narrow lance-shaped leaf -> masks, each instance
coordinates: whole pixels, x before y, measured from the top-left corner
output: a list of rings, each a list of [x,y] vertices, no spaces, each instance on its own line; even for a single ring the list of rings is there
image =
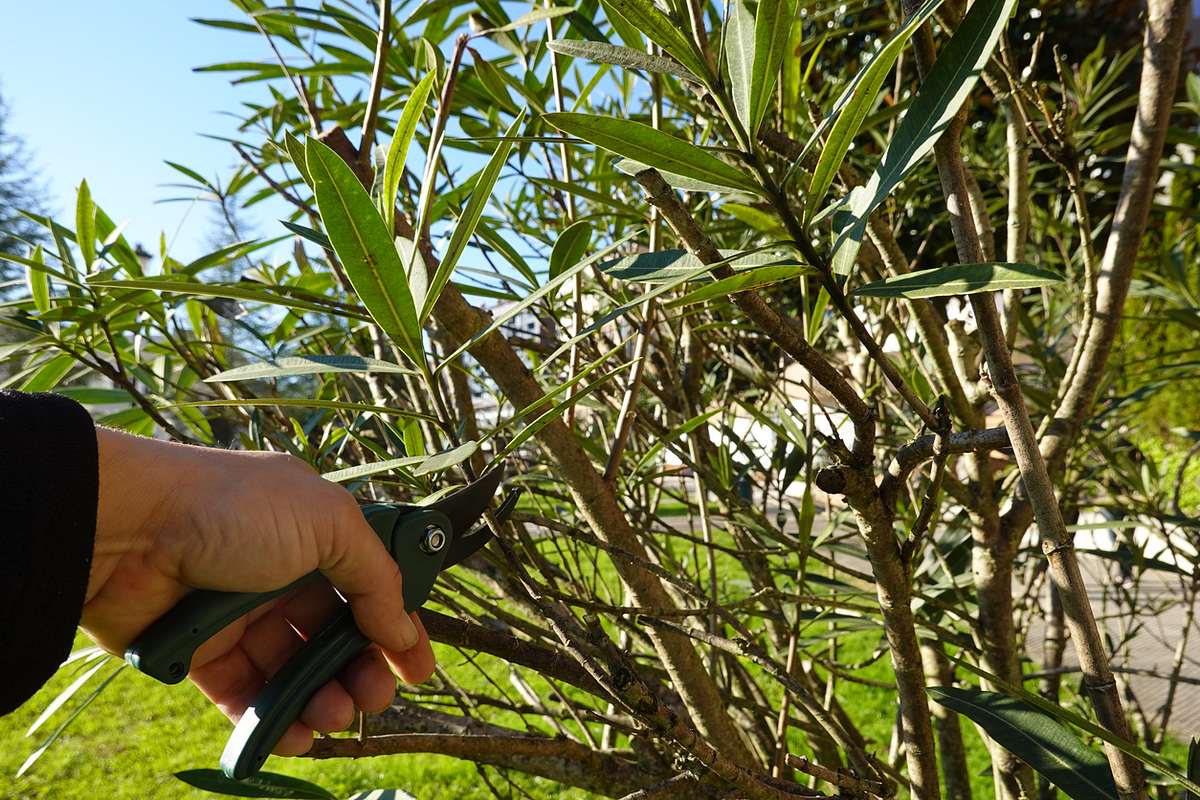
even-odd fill
[[[1062,276],[1024,263],[985,262],[981,263],[959,264],[894,276],[862,286],[854,290],[854,294],[859,296],[921,298],[962,295],[1011,289],[1035,288],[1062,282]]]
[[[204,379],[210,383],[227,382],[343,372],[358,373],[413,373],[411,369],[387,361],[359,356],[336,356],[306,355],[279,358],[269,362],[254,363],[223,371]]]
[[[435,454],[429,457],[421,459],[420,465],[413,470],[412,474],[416,477],[447,469],[457,465],[471,457],[478,449],[478,441],[471,440],[455,448]]]
[[[781,264],[772,266],[761,267],[744,271],[713,282],[691,291],[681,297],[666,304],[667,308],[675,308],[719,298],[784,281],[812,272],[811,268],[800,264]]]
[[[673,57],[695,75],[703,79],[708,73],[708,69],[697,49],[677,24],[656,8],[651,0],[604,0],[605,7],[610,13],[619,15],[633,28],[639,31]]]
[[[1066,726],[1025,702],[999,693],[953,687],[930,687],[927,691],[936,702],[967,717],[980,726],[996,742],[1030,766],[1074,800],[1118,800],[1118,795],[1108,763],[1103,754],[1088,747]]]
[[[942,50],[897,129],[883,156],[880,164],[864,186],[856,188],[849,197],[849,208],[834,215],[834,226],[836,234],[834,268],[838,274],[848,274],[853,265],[865,231],[867,217],[932,149],[975,85],[1009,18],[1016,0],[976,0],[967,12],[957,30]]]
[[[606,64],[632,69],[673,75],[694,82],[700,82],[697,77],[673,59],[603,42],[556,39],[548,43],[548,47],[554,52],[573,57],[586,59],[595,63]]]
[[[421,340],[421,330],[404,268],[388,230],[371,200],[349,167],[326,145],[310,137],[306,145],[306,163],[313,181],[313,189],[324,226],[334,249],[360,299],[380,326],[415,364],[422,365],[424,361]]]
[[[233,780],[217,769],[193,769],[175,773],[175,777],[187,784],[206,791],[232,796],[258,798],[298,798],[302,800],[335,800],[335,796],[323,787],[294,777],[264,772],[243,780]]]
[[[771,100],[782,62],[787,54],[791,28],[796,12],[796,0],[760,0],[756,13],[754,31],[754,51],[748,121],[745,121],[750,139],[754,139],[771,105]]]
[[[943,0],[928,0],[917,11],[908,17],[900,28],[866,62],[836,102],[830,113],[820,124],[806,143],[801,154],[801,159],[824,131],[830,129],[813,172],[805,202],[805,223],[810,223],[817,212],[845,157],[851,143],[859,131],[894,63],[911,35],[928,20]]]
[[[35,268],[31,265],[26,265],[26,281],[34,304],[38,311],[44,313],[50,310],[49,291],[49,280],[46,272]],[[44,256],[42,246],[37,244],[30,256],[30,260],[38,264],[44,264]]]
[[[312,182],[306,163],[306,157],[304,145],[296,136],[289,132],[285,134],[285,146],[288,154],[297,170],[299,171],[304,181],[311,186]]]
[[[385,164],[383,185],[380,197],[380,209],[385,223],[390,231],[392,227],[394,208],[399,185],[403,174],[406,156],[417,127],[427,103],[430,91],[436,74],[431,71],[414,87],[400,114],[389,148]]]
[[[511,31],[523,27],[545,20],[568,15],[576,10],[574,6],[559,6],[555,7],[537,8],[513,21],[502,26],[481,31],[479,35]]]
[[[82,255],[85,271],[90,271],[96,256],[96,226],[95,222],[96,210],[87,181],[83,180],[80,185],[77,193],[76,216],[76,239]]]
[[[589,246],[592,236],[592,227],[588,221],[582,220],[571,225],[558,237],[553,246],[549,259],[549,278],[552,280],[581,259]]]
[[[543,116],[547,122],[565,133],[579,137],[618,154],[651,167],[715,185],[756,192],[759,188],[750,176],[699,147],[644,124],[634,121],[577,113],[551,113]]]
[[[488,163],[480,173],[463,211],[454,229],[449,243],[435,274],[431,280],[421,308],[420,319],[423,323],[430,315],[442,290],[449,281],[455,267],[472,236],[503,167],[513,147],[513,142],[508,138],[515,135],[524,120],[525,113],[523,109],[512,122]]]
[[[755,39],[754,18],[744,0],[734,0],[729,6],[728,19],[724,36],[726,61],[729,74],[730,90],[737,116],[743,128],[749,129],[751,116],[751,100],[755,53]]]

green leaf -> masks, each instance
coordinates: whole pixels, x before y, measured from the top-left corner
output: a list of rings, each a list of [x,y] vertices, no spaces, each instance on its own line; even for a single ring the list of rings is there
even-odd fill
[[[313,189],[326,232],[359,298],[379,325],[414,363],[420,365],[424,362],[420,326],[404,268],[387,228],[371,200],[348,165],[327,146],[309,137],[306,146],[306,161],[313,180]]]
[[[1063,279],[1060,275],[1024,263],[985,262],[955,265],[919,271],[891,277],[859,287],[852,293],[859,296],[921,298],[962,295],[1011,289],[1032,288],[1061,283]]]
[[[479,35],[511,31],[523,27],[548,19],[556,18],[570,14],[576,10],[574,6],[557,6],[551,7],[537,8],[513,21],[499,27],[481,31]]]
[[[67,376],[76,363],[71,355],[63,353],[48,360],[28,379],[20,387],[20,391],[30,393],[50,391]]]
[[[285,136],[285,144],[288,154],[297,170],[300,172],[301,176],[306,183],[311,186],[312,182],[307,166],[306,156],[303,143],[295,136],[288,131]]]
[[[342,372],[361,373],[405,373],[412,374],[413,370],[397,364],[376,359],[357,356],[335,356],[305,355],[279,358],[273,361],[251,364],[224,371],[204,379],[212,383]]]
[[[972,90],[990,56],[1017,0],[976,0],[970,7],[957,30],[942,50],[884,152],[880,163],[865,185],[855,189],[849,196],[848,209],[834,215],[835,245],[834,271],[840,274],[849,274],[862,241],[868,216],[930,151]]]
[[[740,192],[745,191],[740,189],[733,190],[726,186],[683,176],[669,171],[659,170],[661,177],[671,186],[682,191],[725,193],[733,191]],[[629,158],[623,158],[614,164],[615,168],[620,172],[633,176],[647,169],[653,168],[649,165]]]
[[[481,57],[475,61],[474,68],[475,74],[489,95],[496,103],[499,109],[507,113],[514,114],[518,112],[518,107],[513,100],[506,83],[499,69]]]
[[[811,223],[819,208],[865,118],[873,106],[884,81],[909,38],[934,12],[941,4],[943,0],[929,0],[906,19],[901,27],[868,59],[835,103],[830,113],[816,129],[803,148],[801,158],[832,123],[832,127],[825,141],[813,173],[805,200],[805,224]]]
[[[1074,800],[1118,800],[1118,794],[1106,759],[1103,754],[1088,747],[1066,726],[1029,704],[1003,694],[956,687],[929,687],[926,692],[938,703],[967,717],[980,726],[992,739],[1026,763]]]
[[[93,262],[96,258],[96,209],[86,180],[82,180],[77,193],[76,216],[76,240],[82,254],[85,272],[90,271]]]
[[[585,220],[574,223],[563,232],[554,243],[549,259],[549,278],[552,280],[581,260],[590,244],[592,236],[592,228],[590,223]]]
[[[748,118],[743,119],[750,139],[754,139],[771,105],[771,100],[782,63],[787,53],[791,29],[796,11],[796,0],[760,0],[756,12],[754,28],[754,54],[749,99]]]
[[[101,669],[108,663],[108,657],[101,657],[97,662],[57,695],[42,711],[26,732],[26,736],[32,735],[58,710],[68,701]]]
[[[566,112],[545,114],[544,118],[548,123],[564,132],[578,137],[623,156],[651,167],[716,185],[756,192],[758,187],[754,180],[737,168],[717,158],[702,148],[638,122],[608,117]]]
[[[666,56],[654,55],[627,47],[592,41],[555,39],[549,42],[548,47],[554,52],[573,57],[586,59],[595,63],[614,65],[629,69],[673,75],[696,83],[700,82],[698,78],[676,61]]]
[[[600,265],[600,270],[610,277],[622,280],[648,282],[659,282],[668,281],[706,269],[705,264],[686,250],[671,250],[639,253],[607,261]],[[777,252],[761,251],[744,252],[731,250],[721,250],[721,255],[725,258],[724,262],[733,266],[735,270],[779,264],[781,257]],[[707,275],[701,275],[700,280],[711,280]]]
[[[389,148],[385,163],[383,184],[380,199],[380,209],[388,230],[392,231],[392,217],[409,147],[426,106],[436,73],[431,71],[414,87],[400,114]]]
[[[452,449],[438,453],[432,456],[420,459],[420,465],[411,473],[416,477],[448,469],[461,463],[471,457],[478,450],[479,442],[472,440]]]
[[[97,405],[128,404],[133,402],[132,398],[125,390],[115,389],[109,389],[98,387],[63,387],[56,390],[56,393],[69,398],[83,405]]]
[[[370,463],[324,473],[320,476],[326,480],[339,483],[381,473],[410,467],[420,463],[425,459],[423,455],[405,457]]]
[[[207,400],[161,405],[163,409],[185,408],[230,407],[234,408],[249,407],[316,408],[340,410],[358,413],[372,413],[387,416],[409,417],[433,421],[437,421],[429,415],[418,412],[389,407],[343,401],[320,399],[272,397],[273,398],[246,398],[226,400]]]
[[[803,264],[793,263],[749,269],[702,286],[666,304],[669,309],[706,301],[788,280],[814,271]]]
[[[729,6],[727,28],[724,35],[726,60],[728,67],[731,92],[737,116],[744,129],[749,130],[751,122],[752,89],[755,57],[755,31],[754,18],[744,0],[734,0]]]
[[[964,659],[951,656],[956,666],[985,679],[1011,697],[1017,698],[1055,719],[1069,723],[1171,778],[1182,787],[1194,793],[1200,794],[1200,785],[1193,781],[1174,764],[1161,755],[1134,744],[1087,718],[1036,694],[1024,690],[1021,686],[1009,684],[997,676]]]
[[[364,320],[369,320],[368,316],[351,309],[331,307],[266,291],[267,287],[253,288],[256,284],[247,281],[236,284],[214,284],[180,280],[165,276],[148,278],[121,280],[90,280],[87,285],[102,288],[125,289],[139,289],[201,297],[216,297],[260,302],[289,308]]]
[[[34,305],[39,312],[44,313],[49,311],[50,307],[49,279],[46,272],[35,268],[31,265],[26,265],[26,280]],[[40,264],[44,264],[44,254],[41,245],[37,245],[30,256],[30,261]]]
[[[656,8],[652,0],[603,0],[605,8],[609,13],[618,15],[630,26],[639,31],[673,57],[693,74],[703,79],[710,73],[702,57],[690,40],[683,32],[680,26]]]
[[[513,142],[506,138],[513,136],[523,122],[525,113],[523,109],[514,120],[484,169],[480,172],[463,211],[454,229],[449,242],[431,282],[421,310],[420,319],[423,323],[429,317],[443,288],[449,281],[455,267],[473,234],[500,174],[513,147]]]
[[[218,769],[193,769],[175,773],[176,778],[196,788],[229,796],[260,798],[299,798],[303,800],[336,800],[335,796],[323,787],[291,776],[262,772],[241,781],[231,779]]]

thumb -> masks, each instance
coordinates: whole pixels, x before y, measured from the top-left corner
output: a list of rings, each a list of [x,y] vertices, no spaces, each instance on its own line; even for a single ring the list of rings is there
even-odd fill
[[[402,577],[399,567],[366,520],[351,496],[345,492],[346,502],[338,504],[332,525],[323,532],[325,539],[320,549],[322,556],[319,569],[350,603],[357,626],[364,635],[387,650],[402,652],[415,646],[419,640],[419,633],[403,604]]]

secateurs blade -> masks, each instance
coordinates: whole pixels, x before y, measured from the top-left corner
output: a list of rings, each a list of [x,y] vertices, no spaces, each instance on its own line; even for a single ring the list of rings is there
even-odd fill
[[[495,470],[465,487],[429,505],[370,504],[360,509],[402,571],[405,610],[413,611],[424,605],[440,572],[465,560],[486,545],[494,534],[487,525],[476,527],[500,484],[500,470]],[[225,775],[241,781],[257,772],[279,740],[315,693],[371,643],[357,628],[348,604],[282,666],[257,696],[234,729],[220,760]],[[148,627],[126,650],[125,660],[141,671],[167,684],[179,683],[187,675],[196,649],[228,624],[266,602],[321,578],[316,570],[279,589],[266,592],[225,592],[199,589],[188,594],[165,615]],[[518,492],[511,491],[498,508],[494,518],[504,520],[515,506]]]

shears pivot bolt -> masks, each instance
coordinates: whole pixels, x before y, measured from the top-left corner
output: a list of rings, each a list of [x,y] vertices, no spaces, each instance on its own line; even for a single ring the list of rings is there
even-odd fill
[[[431,524],[427,526],[420,542],[420,548],[425,552],[429,554],[435,554],[443,550],[447,543],[448,538],[444,530],[438,525]]]

